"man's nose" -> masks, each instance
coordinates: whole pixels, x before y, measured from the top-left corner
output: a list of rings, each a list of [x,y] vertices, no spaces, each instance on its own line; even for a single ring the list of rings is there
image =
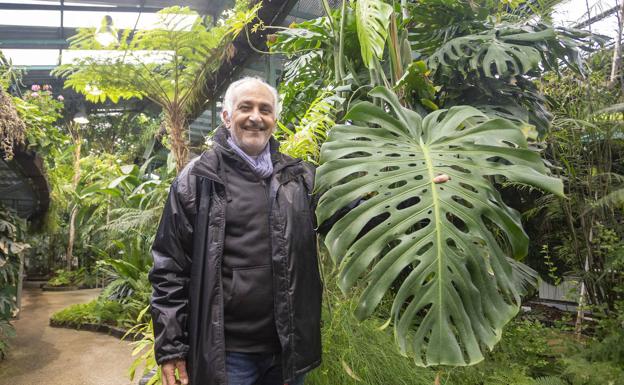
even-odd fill
[[[261,119],[260,114],[258,110],[255,109],[250,113],[249,118],[250,120],[255,122],[259,122]]]

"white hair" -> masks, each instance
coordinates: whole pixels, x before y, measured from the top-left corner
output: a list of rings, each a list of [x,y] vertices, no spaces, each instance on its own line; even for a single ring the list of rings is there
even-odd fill
[[[234,99],[238,96],[237,91],[240,87],[248,83],[252,82],[259,83],[267,87],[269,91],[270,91],[274,98],[274,115],[277,119],[281,110],[281,104],[280,104],[278,92],[275,87],[272,86],[264,80],[258,77],[254,77],[246,76],[230,84],[226,91],[224,95],[223,102],[223,111],[227,112],[228,116],[232,116],[234,105]]]

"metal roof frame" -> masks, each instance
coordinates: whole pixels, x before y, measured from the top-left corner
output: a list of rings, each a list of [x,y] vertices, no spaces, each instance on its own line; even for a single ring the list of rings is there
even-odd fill
[[[116,12],[157,12],[162,9],[167,7],[173,5],[171,1],[163,0],[71,0],[72,5],[66,5],[64,0],[46,0],[52,4],[30,4],[8,3],[0,2],[0,10],[24,10],[81,11]],[[203,15],[212,14],[225,6],[230,0],[176,0],[175,5],[188,6]],[[83,3],[86,5],[73,5],[76,3]]]
[[[13,159],[9,161],[3,160],[0,153],[0,201],[5,207],[9,207],[16,211],[19,217],[27,219],[35,219],[44,215],[48,209],[50,202],[50,189],[45,176],[44,168],[42,159],[36,154],[32,152],[16,149]]]

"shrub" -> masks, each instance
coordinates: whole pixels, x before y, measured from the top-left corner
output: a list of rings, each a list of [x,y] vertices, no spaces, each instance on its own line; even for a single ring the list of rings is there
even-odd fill
[[[7,353],[10,346],[8,340],[15,336],[15,331],[12,325],[8,321],[0,320],[0,360],[6,358]]]
[[[55,271],[55,276],[48,280],[47,285],[54,287],[70,286],[72,282],[72,272],[60,269]]]
[[[624,385],[624,369],[611,362],[591,362],[584,358],[582,353],[568,358],[564,358],[563,361],[566,366],[564,370],[563,377],[569,381],[571,385]]]
[[[95,277],[84,267],[77,270],[67,271],[62,269],[56,270],[55,274],[47,283],[48,286],[57,287],[69,286],[86,287],[94,287],[96,282],[95,281]]]
[[[14,330],[9,320],[16,314],[17,309],[16,299],[19,270],[21,262],[20,253],[30,246],[22,242],[23,224],[20,220],[0,205],[0,360],[5,357],[9,346],[8,341],[14,334]]]
[[[88,303],[72,305],[52,315],[51,320],[55,322],[78,328],[85,324],[105,324],[117,326],[118,322],[122,315],[122,305],[115,301],[101,300],[96,299]]]
[[[473,366],[454,369],[450,374],[450,383],[457,385],[477,385],[481,384],[494,385],[506,385],[510,384],[521,385],[526,384],[533,385],[536,377],[558,374],[561,369],[555,361],[555,357],[549,345],[549,341],[560,337],[537,321],[528,320],[517,317],[505,327],[501,341],[492,352],[488,353],[484,361]]]

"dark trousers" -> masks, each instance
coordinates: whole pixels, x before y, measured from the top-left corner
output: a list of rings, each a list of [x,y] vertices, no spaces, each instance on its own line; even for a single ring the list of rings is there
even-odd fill
[[[228,385],[303,385],[304,381],[304,375],[300,375],[293,381],[287,384],[283,382],[281,359],[280,354],[274,353],[250,353],[226,352],[226,367],[228,379]]]

